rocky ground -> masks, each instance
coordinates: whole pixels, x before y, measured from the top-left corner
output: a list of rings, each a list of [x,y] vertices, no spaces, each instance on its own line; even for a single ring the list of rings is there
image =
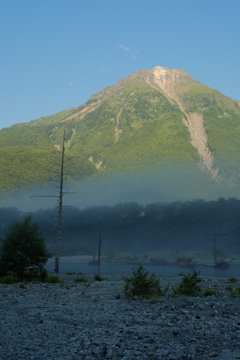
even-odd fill
[[[161,284],[164,286],[170,282],[169,292],[166,296],[158,300],[125,299],[123,293],[123,280],[119,277],[109,277],[106,281],[86,283],[81,282],[75,283],[75,275],[65,277],[64,285],[54,284],[28,284],[24,287],[13,285],[0,285],[0,360],[61,360],[126,359],[130,360],[139,359],[159,360],[194,359],[204,360],[213,358],[223,360],[240,359],[240,320],[239,313],[240,298],[232,298],[226,288],[230,286],[240,288],[240,281],[231,284],[228,279],[202,278],[201,286],[207,289],[211,288],[217,290],[217,296],[199,297],[170,297],[171,287],[180,282],[181,278],[161,278]]]

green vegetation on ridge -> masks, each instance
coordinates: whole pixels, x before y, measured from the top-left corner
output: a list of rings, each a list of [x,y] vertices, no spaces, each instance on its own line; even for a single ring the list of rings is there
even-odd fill
[[[141,71],[133,74],[127,78],[95,95],[82,106],[62,111],[54,115],[41,118],[29,123],[21,124],[0,130],[0,191],[15,190],[36,183],[47,183],[57,169],[50,164],[57,158],[60,153],[63,132],[65,128],[66,138],[66,152],[69,158],[73,158],[68,167],[69,180],[121,174],[141,174],[176,166],[184,170],[186,166],[193,171],[188,175],[193,179],[197,172],[197,181],[203,184],[202,189],[207,189],[212,181],[211,172],[199,170],[201,159],[197,149],[192,145],[189,131],[182,121],[184,114],[178,103],[167,96],[161,89],[154,86],[148,78],[149,71]],[[187,113],[195,112],[203,115],[204,127],[208,137],[208,147],[213,157],[214,169],[218,168],[218,180],[223,188],[228,189],[240,187],[239,166],[240,109],[238,102],[230,99],[218,92],[184,75],[183,79],[173,84],[173,88]],[[170,182],[176,179],[169,179]]]

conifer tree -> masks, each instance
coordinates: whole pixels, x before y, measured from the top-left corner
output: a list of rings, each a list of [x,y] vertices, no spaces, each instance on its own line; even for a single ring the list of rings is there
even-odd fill
[[[39,225],[35,222],[32,221],[32,217],[30,215],[23,217],[23,220],[13,223],[6,234],[4,239],[1,240],[0,247],[0,275],[5,276],[9,272],[13,273],[16,278],[20,280],[24,280],[28,274],[38,273],[39,277],[44,271],[44,266],[50,256],[51,256],[47,249],[44,238],[39,230]]]

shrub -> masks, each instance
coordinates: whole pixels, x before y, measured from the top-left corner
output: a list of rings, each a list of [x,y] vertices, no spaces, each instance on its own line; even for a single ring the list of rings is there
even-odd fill
[[[235,288],[231,290],[230,295],[231,297],[236,298],[240,298],[240,288]]]
[[[182,274],[181,272],[180,276],[182,276],[182,280],[180,284],[177,287],[173,288],[173,295],[178,296],[199,296],[201,293],[201,289],[199,285],[197,284],[202,281],[201,280],[199,277],[200,272],[196,272],[195,270],[190,274]]]
[[[228,279],[228,282],[232,283],[236,283],[238,280],[236,279],[238,278],[232,277]]]
[[[26,288],[27,286],[25,282],[19,284],[19,288]]]
[[[218,296],[218,294],[219,294],[217,290],[213,289],[206,289],[205,291],[204,289],[202,296]]]
[[[79,276],[78,274],[74,280],[75,283],[81,283],[79,282],[88,283],[88,281],[86,277],[81,274],[79,274]]]
[[[48,272],[47,270],[43,268],[39,269],[35,268],[31,268],[26,271],[24,276],[24,280],[31,281],[38,281],[42,282],[46,281],[46,280],[48,276]]]
[[[15,279],[14,279],[13,275],[7,275],[1,278],[0,279],[0,283],[5,284],[13,284]]]
[[[124,294],[126,298],[130,298],[136,296],[140,298],[150,298],[162,296],[164,295],[164,293],[161,288],[160,284],[160,280],[158,279],[154,273],[152,273],[149,277],[148,274],[149,272],[144,269],[142,265],[140,265],[135,271],[133,268],[133,273],[132,277],[123,276],[123,279],[125,283],[124,288]]]
[[[98,275],[95,275],[94,278],[95,281],[104,281],[107,279],[103,277]]]
[[[58,284],[56,283],[62,284],[64,283],[63,279],[62,279],[57,275],[50,275],[46,278],[46,282],[52,284]]]

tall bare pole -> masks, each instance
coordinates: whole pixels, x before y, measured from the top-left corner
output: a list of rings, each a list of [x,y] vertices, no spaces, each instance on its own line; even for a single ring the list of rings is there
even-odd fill
[[[99,232],[98,247],[98,275],[100,278],[101,274],[101,248],[102,244],[101,231],[101,222],[100,220],[99,227]]]
[[[56,244],[55,261],[55,265],[54,270],[57,274],[59,272],[60,252],[60,246],[62,239],[62,218],[63,198],[64,193],[63,190],[63,185],[64,169],[64,165],[65,145],[65,128],[64,130],[62,144],[62,152],[61,161],[60,178],[59,191],[58,208],[58,220],[57,239]]]
[[[213,249],[214,265],[218,265],[219,261],[218,262],[218,257],[217,240],[217,236],[220,235],[228,235],[225,233],[218,233],[217,230],[217,226],[215,230],[216,231],[214,231],[212,240],[213,242]]]
[[[65,129],[64,129],[62,141],[62,146],[61,157],[60,176],[58,176],[58,178],[59,186],[57,186],[59,195],[33,196],[36,197],[56,197],[58,198],[57,203],[58,201],[58,215],[57,234],[56,246],[55,255],[54,272],[58,273],[59,272],[60,252],[60,246],[62,239],[62,220],[63,200],[63,196],[66,194],[70,194],[71,192],[63,190],[64,175],[65,155]],[[60,164],[58,164],[54,162],[54,166],[58,165]]]

